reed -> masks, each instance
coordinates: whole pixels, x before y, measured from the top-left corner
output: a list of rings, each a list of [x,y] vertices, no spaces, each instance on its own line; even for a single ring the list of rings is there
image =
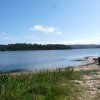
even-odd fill
[[[81,96],[82,91],[82,87],[77,84],[74,83],[73,80],[77,80],[81,79],[81,75],[77,72],[74,72],[73,68],[67,67],[69,68],[61,69],[56,69],[55,71],[43,70],[36,73],[30,72],[26,72],[27,74],[22,73],[18,75],[14,75],[10,73],[2,73],[0,76],[0,100],[75,100],[77,99],[80,94]]]

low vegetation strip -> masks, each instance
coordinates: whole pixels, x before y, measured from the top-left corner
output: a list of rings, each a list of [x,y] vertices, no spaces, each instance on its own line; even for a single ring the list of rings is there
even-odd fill
[[[21,43],[17,43],[15,44],[1,45],[0,46],[0,51],[18,51],[25,50],[23,51],[28,50],[59,50],[68,49],[72,49],[72,47],[68,45],[58,44],[45,44],[47,45],[39,44],[31,44]]]
[[[32,72],[26,74],[20,73],[22,74],[15,74],[15,75],[8,73],[2,73],[0,76],[0,100],[78,100],[78,98],[83,92],[83,87],[81,87],[81,85],[74,83],[74,80],[80,80],[81,78],[81,76],[79,72],[74,72],[73,68],[65,68],[64,70],[58,69],[55,71],[49,71],[49,70],[37,72],[38,73],[30,73]]]

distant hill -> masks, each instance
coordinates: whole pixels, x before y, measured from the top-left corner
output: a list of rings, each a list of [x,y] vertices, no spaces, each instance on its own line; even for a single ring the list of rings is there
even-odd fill
[[[0,46],[0,51],[15,51],[28,50],[59,50],[68,49],[72,49],[72,47],[68,45],[56,44],[49,44],[45,45],[39,44],[29,44],[23,43],[23,44],[21,43],[17,43],[15,44],[1,45]]]
[[[78,44],[80,45],[69,45],[74,49],[83,49],[87,48],[85,49],[94,48],[100,48],[100,45],[95,45],[93,44],[89,45],[91,44],[84,45]]]
[[[17,44],[13,44],[3,45],[1,43],[0,47],[0,51],[15,51],[28,50],[58,50],[71,49],[85,49],[96,48],[100,48],[100,45],[91,45],[93,44],[89,45],[80,45],[82,44],[76,45],[70,45],[56,44],[48,44],[44,45],[40,44],[33,44],[19,43],[15,43]]]

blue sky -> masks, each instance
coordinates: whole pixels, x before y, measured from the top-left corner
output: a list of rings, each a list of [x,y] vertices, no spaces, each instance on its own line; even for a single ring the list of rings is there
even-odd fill
[[[100,44],[100,0],[0,0],[0,44],[17,43],[38,43],[45,44],[52,43],[57,44],[55,43],[64,44]]]

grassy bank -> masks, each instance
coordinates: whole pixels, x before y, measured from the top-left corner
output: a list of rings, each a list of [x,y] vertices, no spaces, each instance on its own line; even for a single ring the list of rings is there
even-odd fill
[[[18,75],[19,74],[15,74],[15,75],[9,73],[3,74],[0,75],[0,100],[77,100],[80,95],[81,95],[82,91],[82,87],[78,84],[74,83],[74,80],[80,80],[81,78],[81,77],[80,73],[76,72],[74,72],[73,68],[66,68],[63,70],[58,69],[54,71],[50,71],[46,70],[47,71],[42,71],[35,73],[31,73],[26,72],[27,74],[22,73]]]

